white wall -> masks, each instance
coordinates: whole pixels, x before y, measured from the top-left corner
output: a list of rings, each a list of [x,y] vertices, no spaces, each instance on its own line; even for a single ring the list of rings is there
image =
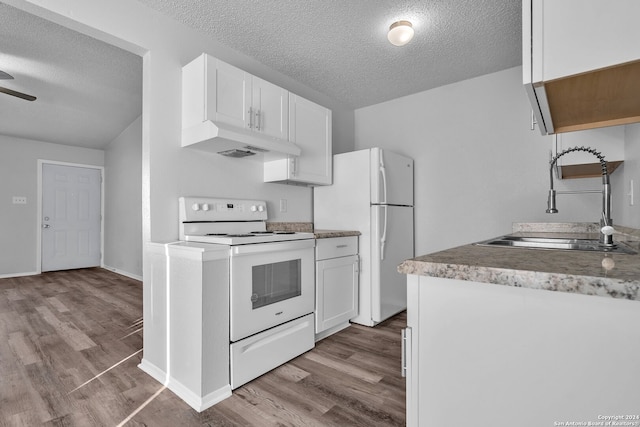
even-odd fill
[[[134,278],[142,279],[142,118],[141,116],[132,123],[114,140],[105,148],[105,174],[104,263],[105,267]]]
[[[625,131],[625,160],[622,166],[622,178],[617,182],[613,182],[624,191],[618,199],[619,201],[618,208],[619,216],[618,223],[631,227],[640,229],[640,124],[634,124],[632,125],[627,125]],[[630,199],[628,195],[630,188],[630,180],[633,180],[634,192],[633,206],[630,205]]]
[[[0,135],[0,219],[0,237],[0,276],[16,276],[36,273],[39,269],[37,262],[37,240],[40,229],[40,223],[37,217],[37,173],[38,159],[98,166],[104,166],[104,152],[100,150],[88,149],[23,139]],[[12,205],[12,196],[26,196],[27,205]]]
[[[595,194],[558,196],[558,215],[545,214],[549,181],[548,165],[552,138],[530,130],[531,109],[521,81],[521,67],[517,67],[356,110],[356,149],[378,146],[413,157],[415,161],[415,209],[416,255],[481,240],[511,232],[512,222],[598,221],[601,209],[601,195]],[[601,189],[601,178],[556,181],[556,189]],[[619,198],[622,190],[616,183],[615,173],[612,177],[614,198]]]

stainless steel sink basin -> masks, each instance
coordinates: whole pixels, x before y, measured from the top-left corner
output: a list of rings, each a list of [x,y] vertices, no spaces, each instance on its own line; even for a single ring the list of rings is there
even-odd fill
[[[504,247],[565,250],[592,251],[614,253],[637,254],[636,251],[620,242],[615,243],[613,246],[605,246],[600,244],[597,240],[585,239],[534,237],[526,237],[508,235],[477,243],[477,245],[485,246]]]

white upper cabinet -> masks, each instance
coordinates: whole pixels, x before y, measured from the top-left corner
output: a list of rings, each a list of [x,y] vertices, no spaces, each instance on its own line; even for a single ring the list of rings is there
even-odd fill
[[[219,60],[210,57],[216,64],[207,68],[209,86],[207,93],[208,100],[205,119],[227,123],[234,126],[243,127],[276,139],[288,141],[288,91],[275,85]]]
[[[290,156],[286,159],[264,162],[264,182],[277,182],[307,185],[330,185],[332,181],[332,115],[330,110],[294,94],[289,94],[289,141],[301,148],[302,154],[298,156]]]
[[[288,91],[204,53],[183,68],[182,85],[183,94],[182,103],[182,145],[237,157],[259,154],[265,159],[285,158],[289,155],[297,155],[301,152],[300,148],[288,141],[288,109],[289,95]]]
[[[592,0],[523,0],[523,80],[542,133],[549,134],[637,122],[640,121],[640,28],[636,21],[640,13],[640,2],[636,0],[612,0],[608,1]]]
[[[288,91],[257,77],[252,77],[252,101],[250,109],[253,116],[248,125],[257,132],[261,132],[271,137],[282,140],[288,140],[288,113],[289,93]]]
[[[206,79],[204,80],[206,87],[202,89],[206,99],[202,112],[202,121],[209,120],[242,128],[250,128],[251,112],[252,76],[246,72],[207,55]]]

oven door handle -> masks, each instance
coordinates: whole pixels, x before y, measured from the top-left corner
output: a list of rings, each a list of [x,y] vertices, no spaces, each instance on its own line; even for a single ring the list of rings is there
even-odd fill
[[[306,239],[304,240],[300,240],[277,242],[262,243],[256,244],[239,245],[231,247],[231,255],[235,256],[260,253],[268,253],[289,251],[298,250],[315,247],[315,239]]]

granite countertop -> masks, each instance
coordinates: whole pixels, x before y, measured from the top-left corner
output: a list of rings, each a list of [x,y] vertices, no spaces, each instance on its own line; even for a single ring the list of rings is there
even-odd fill
[[[316,229],[313,231],[316,239],[328,238],[343,237],[358,236],[362,234],[359,231],[347,230],[328,230]]]
[[[613,253],[479,246],[474,244],[470,244],[422,256],[404,261],[398,268],[399,273],[454,279],[546,290],[612,297],[640,301],[640,254],[632,255]],[[523,236],[597,238],[598,227],[594,224],[514,224],[514,234]],[[617,226],[614,241],[624,242],[640,253],[640,230]]]
[[[314,233],[316,239],[340,237],[360,236],[362,234],[358,231],[350,230],[329,230],[315,229],[313,223],[307,222],[267,222],[266,227],[268,231],[284,231],[307,232]]]

